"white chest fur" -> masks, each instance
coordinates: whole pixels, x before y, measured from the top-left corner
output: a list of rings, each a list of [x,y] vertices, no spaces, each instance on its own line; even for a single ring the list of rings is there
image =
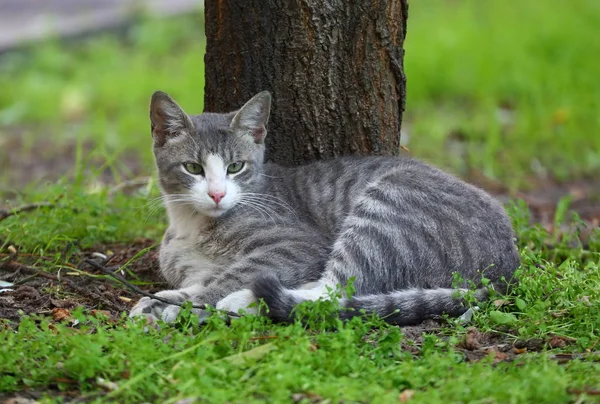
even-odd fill
[[[204,218],[194,215],[184,206],[172,204],[167,204],[167,209],[170,221],[170,225],[161,246],[160,259],[161,272],[168,282],[173,286],[182,288],[194,285],[202,285],[208,279],[213,277],[218,270],[219,266],[217,262],[206,254],[200,247],[206,236],[203,231],[207,224]]]

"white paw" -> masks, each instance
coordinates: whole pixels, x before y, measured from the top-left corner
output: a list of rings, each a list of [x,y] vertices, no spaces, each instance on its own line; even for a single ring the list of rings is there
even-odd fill
[[[216,304],[216,309],[221,310],[238,313],[241,308],[248,314],[257,314],[258,312],[257,307],[253,307],[249,308],[248,306],[257,301],[252,291],[247,289],[244,289],[239,291],[231,293]]]
[[[152,320],[156,320],[160,319],[167,323],[174,322],[177,318],[182,308],[178,305],[170,304],[154,299],[147,297],[143,297],[131,310],[128,317],[144,316]],[[166,290],[156,294],[157,296],[171,301],[177,303],[182,303],[189,299],[189,295],[179,290]],[[198,309],[193,309],[192,312],[203,318],[204,310]]]

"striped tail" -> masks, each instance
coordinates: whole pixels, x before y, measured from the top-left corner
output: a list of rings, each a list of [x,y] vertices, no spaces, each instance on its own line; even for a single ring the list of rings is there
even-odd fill
[[[363,311],[367,314],[376,314],[389,323],[402,326],[418,324],[427,319],[446,314],[452,317],[457,317],[463,314],[469,307],[463,296],[466,290],[462,289],[439,288],[431,289],[412,288],[383,294],[354,296],[350,299],[340,299],[340,305],[344,308],[340,313],[340,318],[347,319],[363,315]],[[318,298],[312,290],[287,290],[275,275],[265,275],[255,281],[252,290],[257,299],[262,298],[269,308],[269,317],[278,322],[288,322],[294,319],[292,312],[295,306],[304,301]],[[475,291],[475,298],[479,301],[486,300],[489,296],[489,291],[484,288]],[[320,297],[327,298],[328,294],[320,294]]]

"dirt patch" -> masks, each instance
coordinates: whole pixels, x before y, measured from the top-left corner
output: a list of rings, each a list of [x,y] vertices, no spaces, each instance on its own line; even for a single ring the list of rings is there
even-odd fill
[[[490,357],[493,364],[515,361],[518,357],[528,354],[540,352],[548,349],[565,348],[574,344],[576,340],[564,336],[550,335],[544,338],[535,338],[523,340],[516,340],[508,335],[515,333],[508,329],[504,333],[492,332],[482,332],[474,327],[470,327],[460,342],[453,348],[458,352],[462,353],[466,362],[477,362]],[[428,320],[419,325],[403,327],[404,338],[402,342],[402,348],[416,356],[420,355],[426,335],[431,334],[435,335],[443,340],[447,339],[444,334],[444,319]],[[575,359],[578,355],[567,354],[565,358],[558,354],[552,357],[562,363]]]
[[[482,332],[474,327],[468,329],[463,340],[456,347],[458,351],[463,353],[466,361],[471,362],[477,362],[486,358],[491,358],[493,364],[515,361],[517,357],[532,353],[540,352],[548,349],[563,348],[574,344],[577,341],[568,337],[553,335],[549,335],[544,338],[535,338],[524,340],[514,340],[506,335],[492,332]],[[569,354],[569,359],[563,362],[576,358]],[[560,361],[558,356],[554,355],[552,358]]]
[[[83,306],[90,310],[101,310],[116,318],[122,312],[129,310],[140,297],[121,284],[90,266],[85,260],[94,260],[115,271],[139,254],[143,254],[127,266],[126,270],[120,271],[120,275],[133,283],[141,283],[142,288],[152,293],[167,287],[158,274],[158,266],[157,247],[150,248],[154,242],[150,240],[140,240],[130,245],[118,244],[104,246],[75,253],[67,260],[60,262],[61,269],[57,271],[45,271],[43,265],[44,260],[54,261],[54,257],[44,257],[6,253],[0,254],[0,278],[15,285],[5,288],[0,295],[0,317],[16,322],[24,315],[38,314],[57,316],[57,309],[71,309],[77,306]]]

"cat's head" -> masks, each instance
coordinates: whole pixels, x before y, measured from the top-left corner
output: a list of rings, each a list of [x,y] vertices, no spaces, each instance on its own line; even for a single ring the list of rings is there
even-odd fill
[[[168,202],[186,205],[199,214],[214,217],[218,217],[233,207],[243,198],[244,194],[253,192],[262,179],[262,168],[265,146],[266,126],[270,111],[271,96],[269,92],[261,92],[248,101],[240,110],[227,114],[207,113],[192,116],[185,113],[173,99],[163,92],[157,91],[152,96],[150,107],[150,116],[154,145],[153,150],[158,171],[160,187]]]

